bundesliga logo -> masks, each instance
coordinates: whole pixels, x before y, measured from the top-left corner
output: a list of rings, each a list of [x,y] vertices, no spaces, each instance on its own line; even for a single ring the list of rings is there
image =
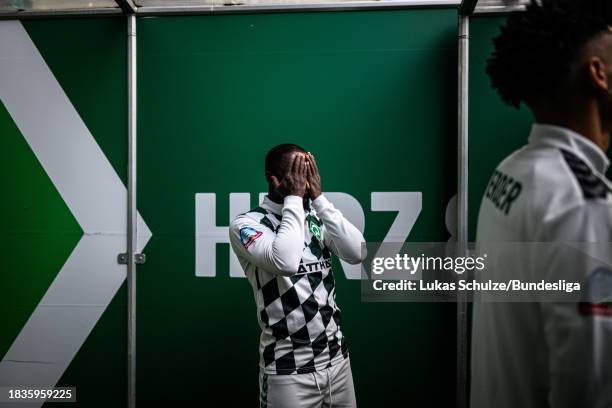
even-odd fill
[[[247,248],[257,239],[262,235],[262,232],[250,227],[244,227],[240,229],[240,238],[242,245],[246,248]]]

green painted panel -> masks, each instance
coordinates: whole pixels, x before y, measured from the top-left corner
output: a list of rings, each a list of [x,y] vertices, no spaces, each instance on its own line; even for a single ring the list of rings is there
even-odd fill
[[[109,160],[115,171],[125,185],[127,178],[127,60],[126,20],[122,18],[56,19],[23,21],[25,28],[79,114]]]
[[[299,143],[318,156],[325,190],[347,192],[359,200],[366,216],[366,239],[379,242],[386,234],[396,214],[371,211],[371,192],[390,191],[422,191],[424,208],[409,238],[413,241],[447,240],[444,213],[455,188],[456,127],[456,91],[456,11],[437,10],[272,14],[150,18],[139,20],[139,207],[154,235],[146,250],[147,262],[138,273],[138,399],[144,405],[157,401],[183,405],[190,401],[223,401],[224,406],[252,406],[257,402],[258,329],[252,291],[245,279],[229,278],[228,245],[217,245],[216,278],[195,277],[195,193],[216,193],[218,226],[228,225],[230,192],[249,192],[254,206],[257,193],[266,190],[262,158],[271,146],[286,141]],[[339,303],[342,308],[360,406],[449,406],[454,405],[455,305],[413,304],[361,304],[359,282],[345,279],[339,265],[335,264]]]
[[[94,329],[60,380],[57,386],[77,386],[77,403],[69,405],[90,408],[106,408],[110,407],[119,408],[127,406],[127,368],[126,364],[127,348],[126,336],[127,314],[125,303],[127,296],[126,284],[123,285],[109,305]],[[66,403],[45,403],[44,408],[66,408]]]
[[[119,176],[125,184],[127,163],[127,96],[126,23],[124,18],[97,18],[93,19],[61,19],[26,21],[24,26],[59,83]],[[124,285],[116,295],[60,380],[57,386],[77,386],[77,401],[75,406],[88,407],[121,407],[127,404],[127,308],[126,304],[127,294]],[[46,404],[45,406],[62,406],[64,404]]]
[[[4,356],[40,300],[81,237],[82,233],[81,229],[0,100],[0,188],[3,194],[0,204],[0,247],[2,251],[0,257],[0,318],[2,322],[0,333],[0,356]]]
[[[470,62],[469,153],[469,211],[470,239],[475,239],[478,213],[483,193],[487,183],[496,167],[504,158],[527,142],[532,120],[531,112],[523,105],[518,110],[503,103],[495,90],[491,87],[489,78],[486,73],[486,61],[490,56],[493,50],[492,39],[498,34],[499,25],[504,22],[503,18],[489,18],[479,17],[472,20],[470,26]]]

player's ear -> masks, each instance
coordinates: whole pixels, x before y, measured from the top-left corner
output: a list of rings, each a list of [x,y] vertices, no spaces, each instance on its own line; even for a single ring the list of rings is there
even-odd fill
[[[608,68],[606,64],[601,58],[597,56],[593,56],[588,60],[587,71],[587,75],[590,86],[594,88],[596,91],[608,93],[610,88],[608,72],[607,71]]]
[[[265,176],[268,183],[270,184],[272,183],[272,179],[273,173],[268,170],[265,171]]]

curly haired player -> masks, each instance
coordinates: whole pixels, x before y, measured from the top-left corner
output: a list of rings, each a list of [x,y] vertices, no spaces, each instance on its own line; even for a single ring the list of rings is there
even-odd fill
[[[471,403],[472,408],[612,407],[612,302],[612,271],[608,264],[584,257],[574,257],[555,249],[556,245],[570,243],[612,243],[612,183],[604,176],[610,164],[605,152],[609,146],[612,127],[612,2],[608,0],[543,0],[529,4],[526,11],[511,15],[494,41],[495,50],[488,62],[487,73],[503,101],[515,107],[525,104],[533,114],[535,121],[527,144],[504,160],[496,169],[484,193],[478,221],[477,242],[485,244],[493,242],[548,242],[549,251],[537,253],[535,257],[513,257],[513,273],[542,278],[570,278],[584,284],[586,298],[575,302],[539,301],[530,303],[475,303],[473,320]]]

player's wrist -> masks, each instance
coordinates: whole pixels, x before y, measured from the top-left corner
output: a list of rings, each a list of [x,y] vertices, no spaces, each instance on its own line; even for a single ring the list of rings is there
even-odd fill
[[[319,212],[330,205],[331,204],[327,198],[325,197],[323,193],[320,194],[320,195],[311,201],[311,205],[314,209],[315,211]]]
[[[298,195],[290,194],[292,195],[289,195],[285,196],[283,201],[284,205],[285,206],[289,205],[289,206],[293,205],[297,205],[301,208],[302,206],[303,198]]]

